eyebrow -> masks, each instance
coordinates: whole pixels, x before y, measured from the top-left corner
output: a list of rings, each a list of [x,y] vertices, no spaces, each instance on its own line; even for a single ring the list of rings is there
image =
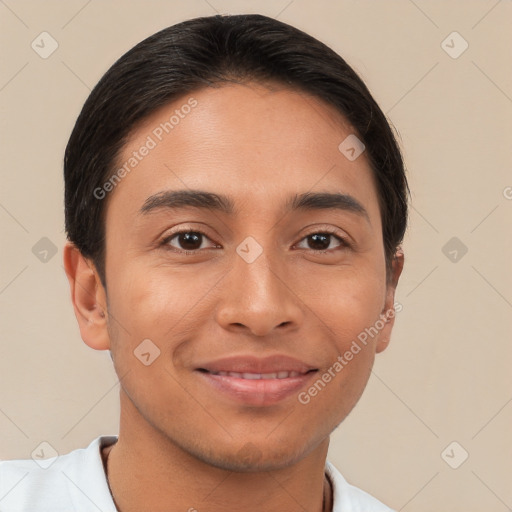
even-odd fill
[[[146,215],[160,209],[175,209],[189,207],[212,210],[231,215],[236,211],[234,201],[227,196],[206,191],[186,189],[188,190],[172,190],[160,192],[147,198],[140,210],[140,214]],[[289,198],[285,205],[286,211],[305,211],[335,209],[353,213],[365,219],[371,224],[368,213],[361,203],[351,195],[339,193],[325,192],[314,193],[309,192],[300,194],[296,194]]]

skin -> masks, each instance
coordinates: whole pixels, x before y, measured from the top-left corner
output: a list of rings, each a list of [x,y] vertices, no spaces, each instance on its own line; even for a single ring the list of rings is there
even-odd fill
[[[192,96],[199,104],[109,193],[106,220],[106,291],[94,267],[71,243],[66,246],[63,258],[83,342],[97,350],[110,350],[120,382],[121,415],[119,439],[109,454],[108,477],[119,511],[242,510],[251,511],[321,511],[325,487],[324,468],[331,432],[343,421],[359,399],[368,380],[376,354],[388,346],[393,319],[306,405],[299,403],[295,394],[269,406],[251,406],[230,399],[205,383],[196,370],[198,363],[232,355],[290,354],[315,367],[318,373],[305,390],[343,355],[358,335],[393,307],[395,290],[403,265],[403,253],[398,250],[389,284],[386,279],[382,228],[374,179],[365,154],[350,162],[337,147],[353,131],[341,115],[316,98],[277,85],[249,83],[202,89],[158,110],[137,127],[119,159],[123,163],[163,121]],[[196,189],[228,195],[237,207],[233,215],[189,207],[177,209],[163,208],[145,215],[139,212],[146,199],[157,192],[179,189]],[[335,209],[287,212],[285,202],[292,194],[333,191],[352,195],[366,210],[369,217]],[[178,236],[161,246],[161,241],[179,229],[205,232],[193,255],[181,254]],[[150,339],[161,351],[159,358],[146,367],[132,353],[143,339]],[[264,251],[253,263],[247,263],[235,250],[248,235],[254,238]],[[308,236],[328,228],[350,241],[346,248],[335,237],[327,238],[328,252],[320,253]]]

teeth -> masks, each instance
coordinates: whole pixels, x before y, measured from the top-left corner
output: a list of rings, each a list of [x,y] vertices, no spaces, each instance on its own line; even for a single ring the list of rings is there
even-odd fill
[[[271,373],[266,373],[262,374],[258,373],[246,373],[232,372],[221,371],[217,372],[211,372],[213,375],[226,376],[251,380],[268,379],[278,379],[291,378],[300,376],[300,373],[295,371],[287,372],[289,371],[282,371]]]
[[[241,376],[241,378],[253,380],[261,379],[263,375],[259,374],[248,373],[245,373],[241,374],[237,374],[232,376]]]

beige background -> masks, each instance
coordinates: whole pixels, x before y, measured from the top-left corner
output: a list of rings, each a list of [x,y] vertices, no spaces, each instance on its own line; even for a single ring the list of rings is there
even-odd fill
[[[360,73],[401,135],[413,195],[410,226],[405,243],[406,267],[396,296],[404,308],[398,316],[391,347],[378,357],[367,391],[350,417],[332,436],[330,458],[351,482],[366,489],[396,509],[407,511],[505,511],[511,509],[512,340],[512,188],[511,155],[512,117],[512,1],[419,1],[196,0],[192,1],[56,1],[0,0],[0,47],[1,160],[0,219],[1,236],[0,299],[1,317],[0,458],[27,458],[42,441],[48,441],[60,454],[87,445],[95,436],[118,432],[118,384],[107,352],[95,352],[82,344],[69,300],[68,286],[62,266],[63,212],[62,160],[64,147],[78,113],[91,88],[114,61],[137,42],[161,28],[191,17],[221,13],[260,12],[300,27],[333,47]],[[60,46],[45,60],[30,45],[42,31],[48,31]],[[455,30],[470,46],[457,58],[450,57],[441,44]],[[42,254],[33,246],[45,236],[58,248],[58,254]],[[452,35],[443,46],[452,53],[463,49],[463,41]],[[441,250],[452,237],[459,238],[459,246]],[[449,467],[461,461],[464,449],[470,456],[457,470]],[[459,445],[443,451],[455,440]],[[460,243],[468,248],[463,257]]]

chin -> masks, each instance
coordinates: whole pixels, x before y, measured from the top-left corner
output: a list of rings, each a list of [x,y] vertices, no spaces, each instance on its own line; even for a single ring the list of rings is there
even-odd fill
[[[304,444],[304,440],[300,440],[292,445],[288,444],[285,447],[281,441],[280,446],[270,445],[268,439],[261,443],[257,443],[250,441],[242,444],[240,448],[233,450],[233,446],[226,446],[222,452],[218,450],[207,453],[198,453],[192,454],[209,465],[216,467],[222,470],[243,473],[248,473],[272,471],[283,469],[295,464],[308,455],[317,445]]]

